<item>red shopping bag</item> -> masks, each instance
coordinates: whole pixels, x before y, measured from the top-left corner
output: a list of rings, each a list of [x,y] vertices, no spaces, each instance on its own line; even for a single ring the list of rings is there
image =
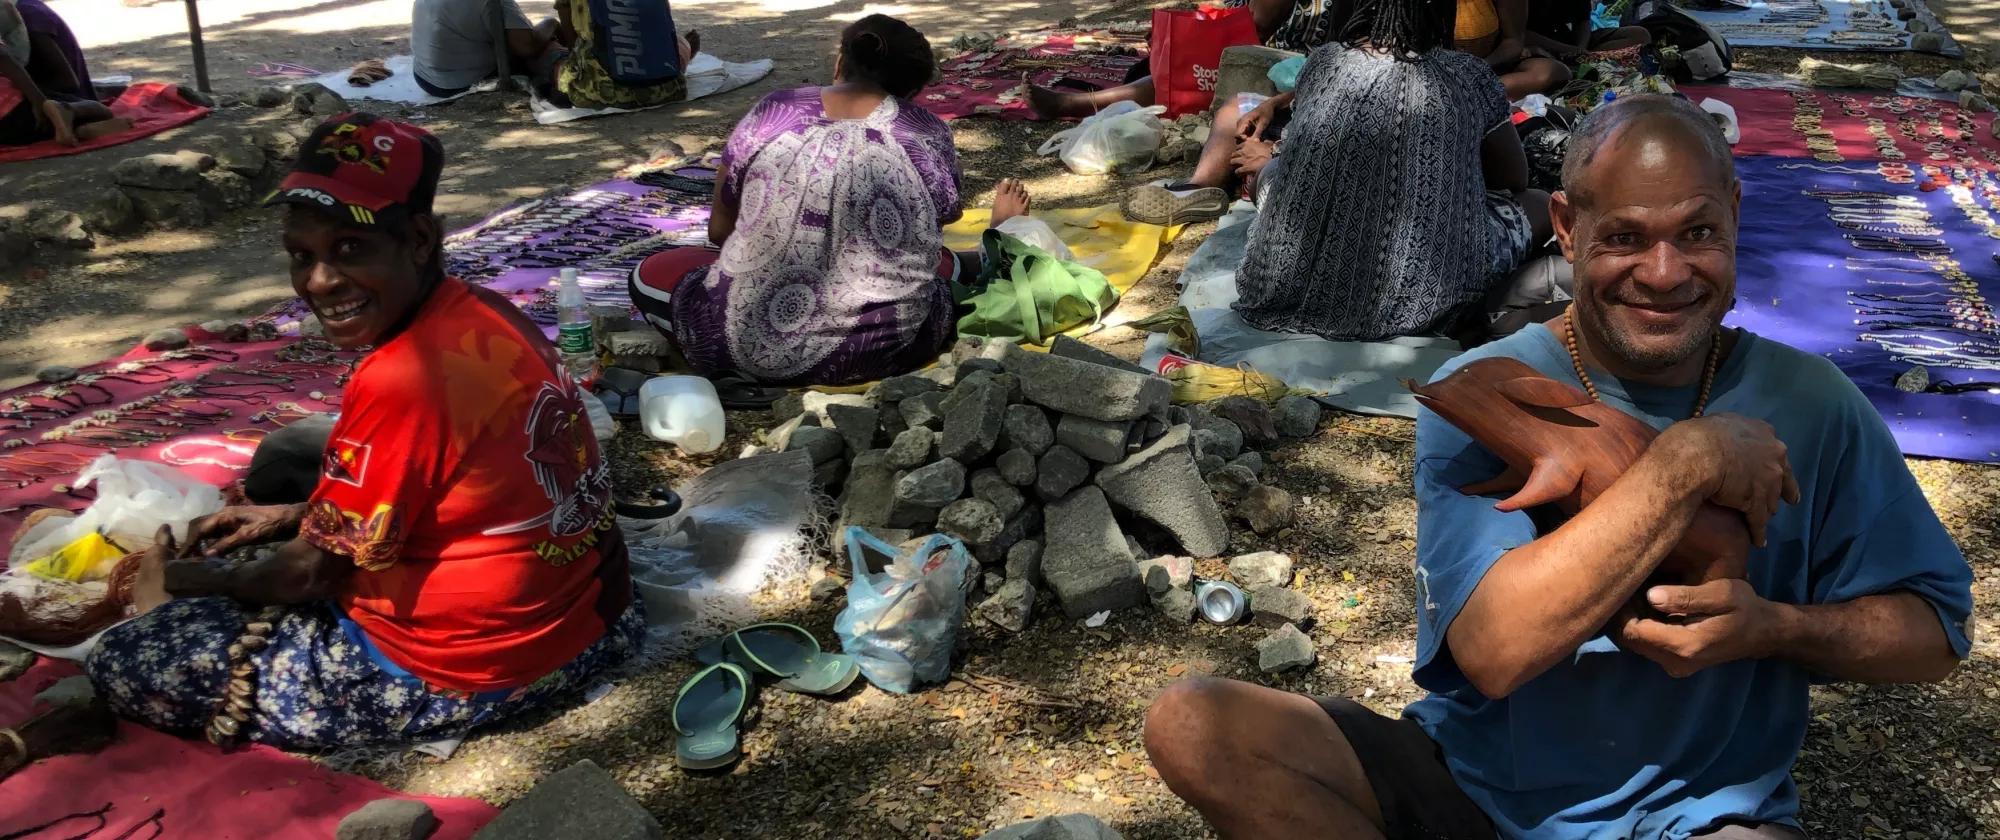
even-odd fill
[[[1222,51],[1227,47],[1260,43],[1251,9],[1247,6],[1229,8],[1205,6],[1194,10],[1156,10],[1153,14],[1150,56],[1150,65],[1156,92],[1155,103],[1166,107],[1165,117],[1170,118],[1207,109],[1214,96]]]

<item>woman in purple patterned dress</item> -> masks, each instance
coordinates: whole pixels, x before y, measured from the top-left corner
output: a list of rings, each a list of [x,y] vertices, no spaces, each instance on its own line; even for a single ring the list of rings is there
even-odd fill
[[[844,30],[833,85],[780,91],[766,96],[738,123],[725,148],[708,235],[722,250],[683,248],[656,254],[633,275],[632,297],[649,321],[675,339],[689,363],[705,375],[731,375],[770,385],[837,385],[869,381],[919,368],[935,359],[954,337],[953,280],[977,276],[977,254],[957,255],[943,247],[941,227],[961,217],[960,177],[951,132],[940,119],[909,101],[933,78],[934,60],[926,38],[900,20],[877,14],[859,20]],[[1000,185],[993,224],[1027,209],[1026,191],[1011,180]]]

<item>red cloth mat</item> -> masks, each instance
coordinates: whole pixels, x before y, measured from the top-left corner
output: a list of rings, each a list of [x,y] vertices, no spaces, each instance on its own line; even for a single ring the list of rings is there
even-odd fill
[[[919,104],[945,120],[976,115],[1023,120],[1036,119],[1025,98],[1024,81],[1068,91],[1109,88],[1121,85],[1130,68],[1147,60],[1148,42],[1145,30],[1079,29],[1075,30],[1047,30],[1003,36],[988,50],[961,54],[942,62],[940,78],[917,96]]]
[[[0,783],[0,837],[73,814],[94,812],[109,804],[105,828],[94,836],[113,837],[159,813],[160,838],[202,837],[217,840],[324,840],[333,836],[340,818],[371,801],[383,798],[412,799],[428,803],[440,822],[431,840],[464,840],[495,817],[499,809],[476,799],[411,796],[354,775],[339,773],[276,749],[255,744],[227,753],[205,742],[181,739],[128,722],[121,722],[115,743],[96,754],[57,756],[24,767]],[[63,677],[81,673],[74,664],[43,658],[25,675],[0,686],[0,725],[17,726],[29,718],[34,695]],[[95,818],[69,820],[32,836],[71,837],[95,826]],[[135,837],[152,836],[151,830],[140,828]]]
[[[174,85],[154,82],[132,84],[109,106],[115,115],[131,119],[135,125],[129,130],[97,138],[74,147],[61,145],[51,140],[23,146],[0,146],[0,163],[70,155],[127,143],[183,125],[206,116],[212,109],[189,102]]]

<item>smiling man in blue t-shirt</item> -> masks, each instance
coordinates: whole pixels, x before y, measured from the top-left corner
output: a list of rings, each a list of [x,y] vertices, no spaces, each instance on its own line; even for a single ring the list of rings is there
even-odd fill
[[[1733,299],[1740,190],[1728,148],[1706,115],[1684,100],[1633,96],[1596,111],[1572,139],[1561,193],[1552,204],[1559,240],[1576,269],[1576,302],[1568,317],[1469,352],[1439,374],[1481,357],[1508,356],[1665,431],[1623,475],[1576,516],[1551,527],[1458,489],[1499,475],[1501,460],[1432,412],[1418,418],[1416,477],[1419,508],[1416,682],[1433,692],[1394,721],[1347,700],[1306,698],[1250,684],[1212,679],[1178,683],[1157,701],[1147,720],[1147,749],[1166,782],[1228,838],[1803,838],[1791,770],[1805,733],[1812,681],[1909,682],[1941,679],[1969,652],[1970,569],[1917,487],[1884,423],[1851,383],[1827,361],[1720,324]],[[1705,501],[1743,512],[1756,539],[1746,577],[1692,586],[1645,586]],[[1672,618],[1627,618],[1620,609],[1635,594]]]

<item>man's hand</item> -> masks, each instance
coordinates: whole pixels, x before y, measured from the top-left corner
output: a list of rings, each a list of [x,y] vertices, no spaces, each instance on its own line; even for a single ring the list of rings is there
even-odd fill
[[[1613,638],[1623,647],[1661,665],[1670,675],[1681,679],[1714,665],[1744,659],[1762,658],[1772,655],[1780,619],[1780,606],[1760,597],[1745,579],[1724,579],[1693,586],[1654,586],[1641,593],[1649,610],[1627,609],[1614,621]]]
[[[1238,176],[1246,179],[1254,176],[1260,172],[1270,163],[1275,144],[1261,139],[1248,138],[1241,141],[1231,156],[1231,163],[1233,170]]]
[[[305,505],[231,506],[193,521],[190,526],[190,538],[181,556],[192,556],[197,550],[209,557],[218,557],[243,546],[260,544],[289,539],[296,534],[304,516]]]
[[[1241,115],[1236,122],[1235,131],[1237,138],[1241,141],[1261,138],[1263,134],[1269,127],[1281,108],[1289,104],[1291,97],[1287,94],[1281,94],[1265,100],[1252,110]]]
[[[1704,480],[1702,486],[1709,501],[1743,512],[1755,546],[1766,545],[1765,525],[1782,502],[1793,504],[1800,502],[1800,491],[1790,466],[1785,445],[1777,439],[1769,423],[1733,414],[1718,414],[1694,419],[1670,426],[1661,439],[1672,438],[1695,458]]]

